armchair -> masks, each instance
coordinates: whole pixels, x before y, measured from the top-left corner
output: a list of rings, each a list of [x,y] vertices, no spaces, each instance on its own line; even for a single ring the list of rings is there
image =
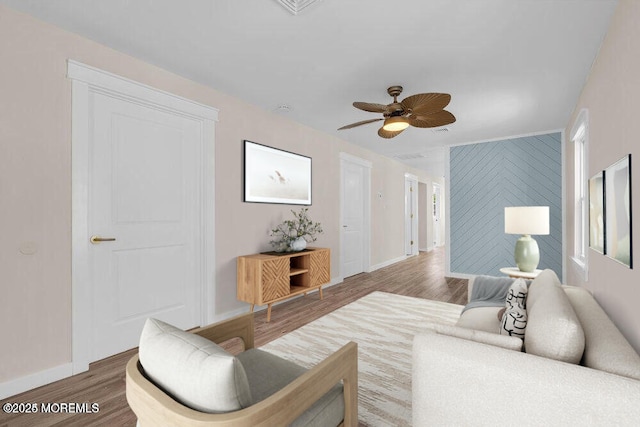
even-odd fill
[[[254,336],[253,313],[194,330],[192,333],[216,343],[220,343],[239,336],[243,342],[245,351],[236,356],[226,355],[243,366],[253,401],[240,409],[221,413],[210,413],[194,409],[184,404],[174,388],[170,394],[156,384],[140,362],[140,354],[148,368],[152,365],[146,361],[142,346],[144,331],[139,354],[134,356],[128,363],[126,369],[126,395],[128,403],[136,415],[140,426],[229,426],[326,425],[328,419],[336,419],[336,406],[338,411],[336,425],[358,426],[357,367],[357,343],[350,342],[312,368],[307,370],[278,357],[254,348]],[[186,336],[184,331],[176,330],[181,339],[202,339]],[[180,366],[176,366],[176,372],[183,372]],[[231,381],[238,384],[238,375]],[[172,326],[154,321],[170,328]]]

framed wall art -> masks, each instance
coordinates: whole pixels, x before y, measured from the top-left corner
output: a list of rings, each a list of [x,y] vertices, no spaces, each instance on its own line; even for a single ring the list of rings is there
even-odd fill
[[[310,157],[305,156],[274,148],[246,140],[244,140],[244,202],[270,203],[300,205],[312,205],[312,163]]]
[[[605,254],[632,269],[632,217],[631,194],[631,155],[629,154],[612,165],[605,169],[605,249]]]
[[[605,202],[604,198],[605,190],[605,172],[601,171],[589,180],[589,247],[603,254],[605,253]]]

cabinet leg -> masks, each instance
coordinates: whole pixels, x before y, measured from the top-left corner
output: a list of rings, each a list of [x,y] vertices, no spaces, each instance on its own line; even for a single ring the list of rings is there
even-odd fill
[[[253,313],[254,311],[254,306],[256,305],[252,304],[250,306],[250,312]]]
[[[267,317],[267,322],[270,322],[271,314],[271,312],[272,304],[268,304]]]

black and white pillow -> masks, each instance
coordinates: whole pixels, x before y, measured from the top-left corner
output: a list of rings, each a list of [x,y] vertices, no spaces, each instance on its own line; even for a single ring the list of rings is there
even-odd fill
[[[523,309],[526,309],[526,301],[528,290],[525,280],[521,278],[517,278],[511,285],[507,293],[506,301],[505,305],[507,309],[517,306]]]
[[[515,307],[506,309],[501,322],[500,334],[518,337],[524,339],[527,320],[526,310],[516,306]]]
[[[527,320],[526,305],[526,300],[528,289],[524,279],[518,279],[509,287],[505,304],[505,310],[501,320],[500,334],[519,337],[524,339]]]

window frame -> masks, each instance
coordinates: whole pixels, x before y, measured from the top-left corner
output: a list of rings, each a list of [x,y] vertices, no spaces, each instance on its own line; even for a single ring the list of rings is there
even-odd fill
[[[582,274],[585,281],[588,281],[588,244],[589,234],[588,199],[588,158],[589,132],[588,109],[582,109],[578,115],[571,130],[570,139],[574,146],[574,192],[573,196],[574,210],[574,228],[573,251],[571,258]]]

